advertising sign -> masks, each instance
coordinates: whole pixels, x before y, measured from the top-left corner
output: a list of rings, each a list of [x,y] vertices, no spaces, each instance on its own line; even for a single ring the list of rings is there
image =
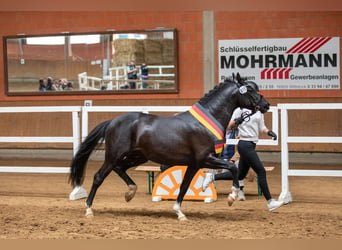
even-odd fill
[[[265,89],[269,90],[276,89],[340,89],[340,52],[339,37],[308,37],[306,38],[259,39],[235,40],[219,40],[218,49],[219,54],[218,58],[219,72],[219,81],[222,82],[227,77],[231,77],[233,73],[240,73],[241,76],[257,83],[261,89]]]

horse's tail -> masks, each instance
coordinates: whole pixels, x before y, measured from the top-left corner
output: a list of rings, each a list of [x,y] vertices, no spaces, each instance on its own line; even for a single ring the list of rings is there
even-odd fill
[[[107,128],[111,121],[112,120],[110,120],[103,122],[98,125],[90,132],[81,145],[73,159],[71,163],[70,170],[69,181],[74,187],[82,185],[84,178],[86,164],[92,152],[98,145],[104,141],[105,137],[105,132]]]

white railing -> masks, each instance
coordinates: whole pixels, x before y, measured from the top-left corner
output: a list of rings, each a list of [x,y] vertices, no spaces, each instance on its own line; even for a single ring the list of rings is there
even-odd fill
[[[327,110],[342,109],[342,103],[326,103],[304,104],[278,104],[278,108],[280,109],[281,113],[281,166],[282,192],[278,198],[286,203],[292,202],[292,196],[289,190],[289,185],[288,176],[317,176],[338,177],[342,177],[342,170],[309,170],[289,169],[289,157],[288,144],[291,143],[342,143],[342,137],[330,136],[331,137],[303,136],[288,136],[288,110]]]
[[[154,73],[150,73],[149,76],[156,77],[173,77],[175,76],[174,73],[168,73],[168,74],[163,72],[164,69],[174,69],[174,65],[162,65],[158,66],[156,65],[152,65],[147,67],[150,69],[158,69],[158,73],[152,74]]]
[[[73,143],[73,153],[75,154],[80,144],[80,132],[82,136],[82,141],[88,135],[89,113],[94,112],[142,112],[146,113],[153,112],[184,112],[189,110],[190,106],[85,106],[81,107],[77,106],[59,106],[55,107],[0,107],[0,113],[24,113],[34,112],[38,113],[45,112],[68,112],[72,113],[72,136],[62,137],[55,136],[43,137],[25,137],[19,136],[15,137],[0,136],[0,142],[50,143]],[[286,203],[291,202],[292,198],[289,189],[288,176],[327,176],[342,177],[342,170],[297,170],[289,169],[289,160],[288,143],[342,143],[342,137],[322,137],[288,136],[288,110],[298,110],[315,109],[319,110],[326,109],[342,109],[342,104],[326,104],[318,103],[316,104],[280,104],[276,107],[271,107],[269,112],[272,112],[272,130],[278,134],[278,110],[281,110],[281,151],[282,191],[279,198]],[[51,173],[69,173],[69,168],[57,167],[0,167],[0,172]],[[270,139],[259,140],[258,145],[278,145],[278,140],[274,141]],[[232,144],[236,144],[237,140],[228,139],[227,143]],[[82,112],[82,129],[80,126],[79,112]]]
[[[0,113],[43,113],[45,112],[52,113],[68,112],[72,114],[72,136],[47,136],[49,137],[32,136],[28,137],[24,136],[0,136],[0,142],[9,143],[13,142],[20,143],[73,143],[73,154],[75,154],[79,146],[80,142],[80,121],[79,114],[82,110],[81,107],[75,106],[57,106],[55,107],[0,107]],[[26,166],[20,167],[4,166],[0,166],[0,172],[14,172],[37,173],[68,173],[70,172],[69,168],[57,167],[42,167]]]
[[[127,79],[127,67],[112,67],[114,68],[109,68],[109,81],[107,85],[107,89],[109,90],[113,90],[113,86],[115,86],[114,89],[119,90],[120,88],[120,84],[121,82],[125,82]],[[113,83],[114,81],[114,85]]]
[[[14,107],[0,108],[0,113],[6,113],[41,112],[72,112],[72,124],[73,136],[67,137],[55,137],[51,136],[47,137],[6,137],[4,136],[0,137],[0,142],[11,142],[58,143],[64,142],[65,143],[73,143],[73,154],[75,155],[80,144],[80,130],[82,134],[82,141],[88,134],[89,112],[142,112],[146,113],[153,112],[186,112],[191,106],[115,106],[88,106],[78,107],[80,106],[70,107],[61,106],[57,107]],[[20,167],[14,166],[0,166],[0,172],[23,173],[70,173],[70,167],[50,167],[24,166]],[[87,192],[82,186],[76,186],[69,195],[70,201],[87,197]],[[82,112],[82,129],[80,126],[79,113]],[[272,127],[277,128],[277,123],[273,123]],[[276,109],[272,111],[275,113]]]
[[[158,76],[159,77],[175,77],[175,73],[164,73],[163,70],[166,69],[174,69],[174,65],[149,65],[148,68],[151,69],[157,69],[158,73],[149,73],[149,77],[151,77],[157,80],[140,80],[140,74],[138,74],[138,79],[133,81],[137,82],[138,86],[137,87],[138,89],[142,87],[142,82],[149,82],[153,83],[153,88],[155,89],[159,89],[160,85],[160,83],[165,82],[165,83],[174,82],[174,80],[158,80]],[[120,88],[120,84],[122,83],[126,84],[128,83],[127,72],[127,66],[119,66],[121,67],[117,67],[109,68],[109,78],[105,80],[108,81],[107,88],[107,90],[111,90],[114,89],[119,90]]]
[[[78,78],[79,90],[99,90],[101,89],[103,80],[101,78],[90,76],[87,75],[87,72],[83,72],[83,73],[78,74]]]

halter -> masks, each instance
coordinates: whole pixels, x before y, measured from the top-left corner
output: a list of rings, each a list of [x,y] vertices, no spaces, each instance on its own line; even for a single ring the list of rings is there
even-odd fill
[[[249,121],[251,116],[255,114],[255,112],[250,112],[244,111],[246,112],[241,112],[243,113],[239,116],[246,122],[248,122]]]
[[[239,74],[239,72],[236,76],[233,72],[232,76],[226,79],[228,81],[232,81],[237,87],[241,95],[247,94],[251,97],[252,97],[248,92],[247,86],[245,85],[248,85],[254,89],[257,91],[255,92],[259,92],[259,89],[256,83],[251,81],[246,81],[241,78]],[[260,99],[256,102],[254,102],[254,98],[250,98],[253,100],[254,107],[255,106],[253,111],[252,109],[252,113],[256,112],[260,108],[260,104],[262,100],[262,95],[258,94],[260,95]]]
[[[215,149],[215,153],[220,155],[222,151],[225,144],[225,140],[224,131],[225,131],[221,124],[208,112],[198,103],[196,103],[191,107],[189,111],[192,116],[197,120],[213,134],[216,138],[214,147]]]
[[[249,93],[246,85],[248,85],[248,83],[245,85],[234,80],[234,82],[238,88],[239,92],[241,95],[245,95],[246,94],[250,96],[253,102],[254,108],[254,110],[252,110],[252,113],[255,113],[258,109],[259,111],[261,100],[262,102],[262,95],[259,94],[260,96],[259,100],[256,102],[254,102],[254,97],[253,99],[250,93]]]

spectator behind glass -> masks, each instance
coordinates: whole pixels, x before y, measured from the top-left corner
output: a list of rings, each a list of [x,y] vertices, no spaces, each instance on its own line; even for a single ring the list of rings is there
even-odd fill
[[[53,86],[51,85],[53,85],[53,81],[52,77],[48,77],[47,80],[46,90],[49,91],[53,90]]]
[[[64,89],[64,90],[69,91],[73,90],[73,86],[72,82],[69,81]]]
[[[140,66],[141,76],[140,75],[142,82],[142,88],[145,89],[147,88],[148,84],[149,83],[143,81],[146,80],[144,81],[148,80],[148,71],[149,73],[148,66],[147,67],[146,63],[142,63],[141,68]]]
[[[39,91],[45,92],[47,90],[46,85],[46,81],[43,79],[39,79]]]
[[[134,61],[132,61],[131,60],[130,65],[128,65],[127,71],[127,75],[128,79],[132,79],[136,80],[137,79],[137,75],[138,69],[137,69]],[[136,81],[129,81],[130,90],[131,89],[136,89]]]

